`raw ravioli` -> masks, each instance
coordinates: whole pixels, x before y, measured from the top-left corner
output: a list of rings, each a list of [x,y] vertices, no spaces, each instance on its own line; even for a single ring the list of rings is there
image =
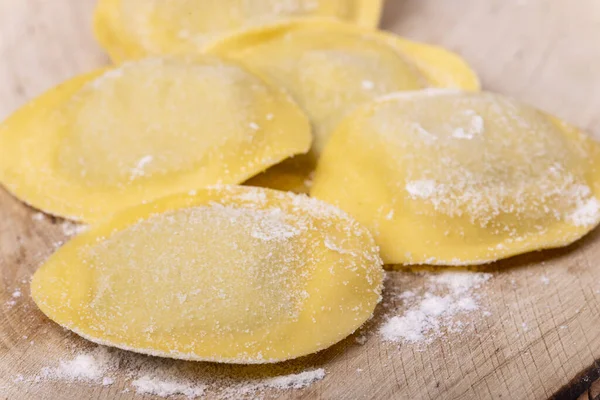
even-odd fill
[[[582,133],[551,116],[496,94],[429,89],[425,91],[392,95],[362,107],[342,122],[332,137],[318,164],[311,195],[339,206],[368,227],[377,239],[385,263],[460,265],[485,263],[529,251],[567,245],[585,235],[600,222],[600,145]]]
[[[118,210],[167,195],[219,183],[230,184],[239,183],[292,155],[308,151],[311,140],[310,124],[303,113],[288,95],[236,64],[211,57],[202,57],[193,62],[158,58],[140,60],[75,78],[48,92],[21,109],[0,126],[0,148],[4,149],[0,163],[0,182],[23,201],[47,212],[72,219],[94,222]]]
[[[262,363],[282,361],[315,352],[328,347],[349,335],[371,317],[382,291],[383,270],[377,247],[369,231],[335,207],[303,195],[239,186],[223,186],[199,190],[195,195],[176,195],[130,209],[78,236],[56,252],[34,275],[31,286],[33,299],[43,312],[57,323],[92,341],[138,352],[166,357],[234,363]]]
[[[286,189],[297,185],[293,182],[307,180],[306,172],[312,170],[330,135],[345,115],[354,108],[379,96],[400,91],[415,90],[431,86],[479,90],[479,83],[476,76],[463,60],[448,51],[432,46],[412,42],[392,34],[362,29],[347,24],[310,20],[294,22],[230,38],[214,45],[209,51],[234,59],[270,78],[287,89],[307,113],[313,125],[315,135],[311,157],[305,158],[303,165],[299,166],[296,179],[290,172],[290,164],[275,167],[253,180],[251,184],[258,182],[277,189]],[[288,184],[282,184],[287,179],[292,181]]]
[[[150,55],[177,54],[202,51],[209,44],[229,35],[245,31],[278,24],[291,19],[304,18],[324,18],[346,21],[366,27],[374,27],[378,25],[382,7],[382,0],[191,0],[100,0],[95,15],[95,33],[99,42],[116,62]]]

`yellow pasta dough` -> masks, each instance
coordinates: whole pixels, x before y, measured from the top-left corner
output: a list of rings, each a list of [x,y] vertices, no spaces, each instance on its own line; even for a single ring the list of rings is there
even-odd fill
[[[220,183],[228,184],[239,183],[290,156],[308,151],[311,141],[310,125],[304,114],[288,95],[236,64],[213,57],[203,57],[190,61],[155,58],[140,60],[75,78],[41,96],[18,111],[0,126],[0,148],[4,149],[0,162],[0,182],[23,201],[49,213],[73,219],[94,222],[118,210],[167,195]]]
[[[331,133],[346,113],[354,108],[379,96],[399,91],[415,90],[431,86],[479,90],[479,83],[477,77],[463,60],[454,54],[437,47],[412,42],[392,34],[358,28],[350,25],[328,21],[305,20],[294,22],[233,37],[215,44],[209,51],[232,58],[270,78],[287,89],[307,113],[313,125],[315,137],[311,157],[303,160],[304,165],[299,166],[295,177],[292,173],[291,162],[273,168],[248,183],[255,185],[264,185],[279,189],[289,189],[308,179],[305,171],[311,171]]]
[[[379,23],[383,0],[190,0],[100,0],[95,15],[94,30],[99,43],[107,50],[113,60],[119,62],[127,59],[143,57],[150,55],[178,54],[203,51],[206,46],[224,37],[248,30],[258,29],[298,18],[324,18],[346,21],[366,27],[375,27]]]
[[[558,120],[532,108],[495,94],[430,89],[425,91],[392,95],[362,107],[342,122],[330,141],[318,164],[311,195],[339,206],[368,227],[377,239],[385,263],[460,265],[485,263],[529,251],[567,245],[583,236],[600,222],[600,145],[586,135]]]
[[[419,71],[425,78],[429,87],[448,88],[459,89],[469,91],[477,91],[481,90],[481,85],[478,77],[465,60],[458,55],[439,46],[431,45],[425,43],[415,42],[391,33],[383,31],[378,31],[373,33],[376,37],[392,46],[409,58],[411,62],[415,64]]]
[[[370,233],[341,210],[320,201],[301,195],[240,186],[223,186],[199,190],[195,195],[176,195],[130,209],[78,236],[60,249],[35,273],[31,285],[33,299],[43,312],[57,323],[92,341],[142,353],[175,358],[235,363],[263,363],[287,360],[327,348],[350,334],[370,318],[381,297],[383,271],[377,248]]]

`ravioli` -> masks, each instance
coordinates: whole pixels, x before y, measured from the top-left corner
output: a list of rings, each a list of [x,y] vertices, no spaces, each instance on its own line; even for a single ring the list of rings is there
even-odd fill
[[[0,148],[4,149],[0,163],[0,182],[23,201],[46,212],[75,220],[95,222],[121,209],[172,194],[215,184],[237,184],[293,155],[308,152],[312,140],[310,124],[302,111],[287,94],[236,64],[207,55],[190,61],[161,58],[145,59],[77,77],[50,91],[19,110],[0,126]]]
[[[308,181],[307,172],[312,170],[330,135],[345,115],[354,108],[380,96],[399,91],[409,91],[434,86],[479,90],[479,83],[475,74],[458,56],[437,47],[415,43],[391,34],[362,29],[346,24],[324,21],[305,20],[298,21],[229,38],[214,45],[209,52],[232,58],[267,77],[288,90],[308,115],[314,127],[314,139],[311,157],[305,158],[302,165],[298,165],[297,178],[290,174],[290,163],[274,167],[248,184],[260,184],[279,189],[286,189],[297,186],[296,182]]]
[[[383,0],[190,0],[100,0],[95,13],[94,29],[97,40],[107,51],[115,62],[152,55],[179,54],[202,52],[206,46],[224,37],[246,31],[279,24],[285,21],[301,18],[321,18],[345,21],[367,27],[376,27],[379,22]]]
[[[600,145],[588,136],[547,114],[499,95],[488,93],[472,93],[448,90],[424,90],[426,91],[390,95],[362,107],[342,122],[331,139],[317,166],[311,195],[340,207],[369,228],[376,238],[386,264],[421,264],[462,265],[486,263],[525,252],[568,245],[592,230],[600,221]]]
[[[381,297],[383,274],[382,263],[372,236],[365,228],[339,209],[303,195],[239,186],[223,186],[199,190],[193,195],[176,195],[130,209],[76,237],[60,249],[35,273],[31,285],[32,297],[43,313],[59,324],[94,342],[147,354],[174,358],[232,363],[269,363],[295,358],[324,349],[348,336],[370,318]]]

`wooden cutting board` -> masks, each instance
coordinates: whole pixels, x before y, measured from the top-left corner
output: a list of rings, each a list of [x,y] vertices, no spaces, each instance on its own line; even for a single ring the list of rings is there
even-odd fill
[[[275,368],[231,366],[162,360],[134,355],[159,366],[174,367],[201,382],[217,376],[239,379],[294,372],[308,368],[326,368],[326,378],[303,390],[266,393],[283,398],[360,399],[544,399],[555,395],[559,398],[598,398],[600,383],[591,384],[600,375],[600,273],[600,229],[569,248],[525,255],[488,266],[493,276],[480,290],[479,301],[488,312],[485,317],[472,318],[461,334],[449,332],[425,346],[383,343],[376,331],[383,314],[381,308],[362,345],[353,337],[326,351]],[[416,39],[443,45],[462,54],[481,75],[484,87],[536,105],[584,128],[600,139],[600,1],[594,0],[388,0],[382,27]],[[29,299],[28,280],[37,267],[65,238],[60,219],[34,217],[34,211],[0,189],[0,399],[122,399],[143,398],[132,391],[122,391],[130,387],[124,366],[112,386],[27,381],[44,367],[72,355],[73,348],[94,347],[46,319]],[[89,34],[94,0],[0,0],[0,119],[31,98],[67,78],[109,62]],[[419,290],[424,276],[408,271],[389,272],[387,300],[396,315],[403,315],[403,303],[391,295],[392,291]],[[22,292],[22,297],[12,297],[16,290]]]

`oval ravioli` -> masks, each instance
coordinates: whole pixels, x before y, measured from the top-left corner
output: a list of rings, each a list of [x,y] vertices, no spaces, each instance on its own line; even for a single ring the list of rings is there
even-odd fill
[[[424,264],[461,265],[485,263],[529,251],[562,246],[577,240],[596,226],[600,220],[600,145],[579,131],[539,111],[495,94],[452,91],[428,90],[419,92],[392,95],[362,107],[344,121],[333,136],[319,162],[311,195],[339,206],[368,227],[375,236],[386,264]]]
[[[77,237],[56,252],[34,275],[31,286],[33,298],[42,311],[54,321],[92,341],[138,352],[167,357],[234,363],[261,363],[282,361],[315,352],[328,347],[349,335],[371,317],[382,290],[383,271],[377,248],[369,232],[339,209],[309,197],[264,189],[235,186],[201,189],[194,195],[177,195],[131,209]]]
[[[288,20],[306,17],[337,19],[368,27],[376,27],[379,22],[383,0],[186,0],[100,0],[95,13],[94,30],[99,42],[116,62],[151,55],[197,53],[213,42],[227,36],[241,32],[278,24]]]
[[[192,62],[163,59],[146,59],[76,78],[50,91],[17,112],[0,126],[0,147],[4,150],[0,162],[0,181],[21,200],[49,213],[73,219],[94,222],[118,210],[168,195],[219,183],[239,183],[290,156],[308,151],[311,140],[310,124],[302,112],[289,96],[236,64],[208,56]]]
[[[304,165],[298,166],[297,179],[290,175],[292,162],[273,168],[249,183],[284,189],[297,186],[296,182],[302,182],[308,179],[306,172],[312,170],[330,135],[345,115],[354,108],[383,95],[399,91],[416,90],[430,86],[460,88],[468,90],[479,90],[479,83],[475,74],[459,57],[445,50],[427,45],[415,43],[388,33],[362,29],[351,25],[326,21],[305,20],[292,22],[287,24],[229,38],[214,45],[209,52],[232,58],[271,79],[286,88],[307,113],[313,125],[315,135],[311,157],[305,158]]]

